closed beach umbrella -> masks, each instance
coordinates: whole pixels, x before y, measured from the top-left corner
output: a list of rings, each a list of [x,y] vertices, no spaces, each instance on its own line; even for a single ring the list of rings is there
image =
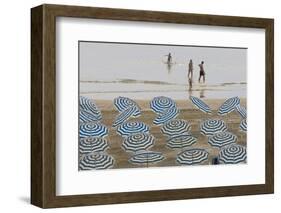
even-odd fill
[[[177,155],[177,159],[176,160],[179,164],[188,165],[192,165],[199,164],[207,160],[208,158],[209,153],[206,150],[202,149],[198,149],[194,148],[196,149],[191,149],[185,150],[181,152]]]
[[[153,122],[156,125],[160,125],[165,123],[177,117],[179,113],[179,109],[175,107],[171,107],[173,108],[170,108],[165,111],[161,114],[158,115]]]
[[[134,115],[135,116],[140,115],[140,111],[139,111],[138,107],[134,106],[132,107],[130,107],[126,109],[117,116],[112,126],[115,127],[121,124],[127,120],[132,116]]]
[[[190,131],[191,127],[189,123],[186,121],[182,119],[174,119],[167,122],[163,125],[161,129],[162,133],[168,136],[174,136],[186,133],[189,131]]]
[[[141,133],[145,133],[149,131],[149,127],[145,123],[136,121],[132,121],[130,122],[126,122],[121,125],[118,126],[117,131],[121,136],[128,136],[132,134]]]
[[[100,111],[94,102],[88,98],[81,96],[80,95],[79,102],[80,110],[82,110],[90,112],[95,116],[97,120],[101,120],[102,118],[101,112]]]
[[[161,152],[147,151],[143,151],[141,152],[136,154],[132,156],[129,160],[130,163],[139,165],[146,164],[148,167],[148,163],[149,164],[157,163],[165,159]]]
[[[127,109],[131,107],[135,107],[134,106],[138,108],[138,111],[134,112],[133,116],[138,116],[140,113],[140,109],[136,102],[133,100],[129,98],[125,97],[122,97],[120,96],[114,99],[114,104],[116,108],[119,112],[122,112]]]
[[[96,122],[97,123],[85,123],[81,124],[79,128],[79,132],[80,138],[83,138],[91,136],[94,137],[102,137],[107,135],[108,134],[108,130],[106,126],[100,123]]]
[[[211,145],[215,147],[221,148],[222,147],[236,142],[237,140],[237,136],[229,132],[219,132],[209,137],[208,142]]]
[[[231,144],[231,145],[225,147],[220,150],[219,155],[219,161],[220,163],[229,164],[233,164],[240,163],[246,161],[247,155],[246,148],[243,146],[235,144]]]
[[[88,137],[81,139],[79,145],[79,150],[80,154],[88,154],[92,152],[102,152],[109,148],[107,140],[103,138],[97,137]]]
[[[93,153],[93,154],[85,156],[80,162],[79,165],[79,169],[82,170],[89,170],[94,169],[98,170],[101,169],[105,169],[112,168],[114,164],[114,158],[111,156],[106,154],[100,153]]]
[[[236,110],[243,119],[246,119],[247,117],[247,113],[246,108],[242,106],[240,104],[236,106]]]
[[[190,99],[193,104],[200,110],[206,113],[212,113],[211,109],[210,108],[205,102],[198,98],[193,96],[190,96]]]
[[[181,149],[190,146],[195,143],[196,143],[197,139],[191,135],[187,134],[182,134],[184,135],[179,135],[172,137],[167,140],[167,147],[171,148],[172,149]]]
[[[243,119],[240,123],[240,129],[245,132],[247,131],[247,123],[246,119]]]
[[[215,119],[211,119],[207,120],[202,123],[201,122],[200,129],[201,133],[207,136],[209,136],[213,135],[218,132],[223,132],[227,131],[227,127],[224,121],[223,120]]]
[[[101,116],[97,116],[97,114],[93,114],[92,112],[87,110],[82,110],[82,108],[79,112],[79,121],[82,123],[89,122],[93,122],[101,120]]]
[[[150,103],[150,106],[153,111],[157,113],[161,113],[161,114],[165,111],[171,108],[172,108],[176,107],[176,103],[171,98],[163,96],[157,96],[159,97],[154,97]]]
[[[138,152],[136,151],[146,150],[150,148],[154,145],[154,138],[151,134],[147,133],[136,133],[138,134],[133,134],[127,137],[124,141],[122,145],[122,146],[125,151]]]
[[[224,115],[231,112],[232,111],[236,109],[236,105],[237,107],[240,103],[240,99],[237,97],[233,97],[228,99],[221,105],[221,106],[218,111],[219,116],[220,115]]]

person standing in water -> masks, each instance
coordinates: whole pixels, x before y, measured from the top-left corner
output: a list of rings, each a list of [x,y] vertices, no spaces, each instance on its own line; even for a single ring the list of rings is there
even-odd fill
[[[193,63],[192,59],[190,59],[188,67],[188,80],[190,81],[191,80],[192,82],[193,78]]]
[[[204,62],[203,60],[198,66],[199,66],[200,70],[199,76],[199,80],[198,80],[200,84],[201,77],[203,77],[203,83],[205,83],[205,71],[203,66]]]
[[[172,57],[170,52],[167,56],[167,64],[170,64],[172,61]]]

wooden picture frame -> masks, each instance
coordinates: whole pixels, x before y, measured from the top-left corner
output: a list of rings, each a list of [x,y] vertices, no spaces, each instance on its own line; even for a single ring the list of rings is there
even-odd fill
[[[162,12],[120,9],[99,8],[74,6],[52,5],[45,4],[31,9],[31,126],[31,203],[39,207],[44,208],[75,206],[108,204],[140,202],[185,199],[261,194],[274,193],[274,19],[208,15]],[[265,154],[266,152],[265,184],[200,188],[126,192],[118,193],[112,193],[59,196],[56,195],[56,66],[56,17],[64,17],[119,20],[185,24],[238,27],[257,28],[265,29],[266,41],[265,53],[266,73],[266,135],[265,139],[266,143]]]

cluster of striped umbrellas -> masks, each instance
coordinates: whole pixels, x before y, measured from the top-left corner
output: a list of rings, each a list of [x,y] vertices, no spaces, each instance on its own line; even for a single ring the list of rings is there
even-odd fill
[[[126,121],[129,120],[130,117],[136,117],[140,116],[141,113],[140,108],[135,101],[129,98],[120,96],[114,99],[114,105],[119,113],[115,119],[115,120],[113,123],[113,127],[117,127]]]
[[[124,151],[130,153],[129,163],[137,165],[145,165],[148,167],[150,164],[157,163],[165,159],[162,153],[150,150],[155,144],[155,138],[150,132],[149,126],[143,122],[139,121],[130,121],[130,117],[137,117],[141,115],[141,109],[135,101],[126,97],[118,97],[114,99],[114,105],[119,113],[116,117],[112,125],[123,139],[122,147]],[[191,135],[191,126],[189,122],[185,120],[175,118],[179,115],[179,110],[176,105],[175,101],[168,97],[163,96],[159,96],[152,99],[150,103],[150,108],[156,113],[156,117],[153,122],[156,125],[161,125],[161,133],[166,136],[166,146],[171,149],[179,150],[176,158],[176,162],[181,165],[193,165],[200,164],[208,160],[209,156],[208,150],[190,147],[197,142],[197,138]],[[114,158],[106,153],[109,146],[106,137],[108,134],[108,129],[105,125],[101,123],[102,115],[96,104],[92,100],[85,97],[80,97],[79,120],[79,152],[81,156],[79,166],[79,170],[103,169],[112,168],[114,164]],[[219,149],[218,161],[222,164],[233,164],[245,162],[247,157],[246,147],[237,144],[237,136],[229,132],[226,123],[221,119],[207,119],[200,124],[200,131],[204,136],[208,137],[208,142],[211,146]],[[218,115],[224,116],[235,110],[241,116],[240,131],[247,132],[247,117],[246,108],[241,106],[239,97],[234,97],[226,100],[218,109]],[[212,110],[205,102],[198,98],[191,96],[190,100],[198,109],[205,113],[211,114]]]
[[[240,100],[238,97],[231,97],[233,98],[229,98],[219,107],[218,111],[218,115],[223,116],[233,111],[236,111],[241,117],[240,129],[245,132],[247,131],[247,124],[246,120],[247,116],[246,108],[242,106],[241,107]],[[211,108],[202,100],[196,97],[192,96],[190,96],[190,99],[193,104],[200,110],[203,112],[208,113],[212,113]]]
[[[138,165],[148,165],[152,163],[156,163],[161,161],[165,158],[161,153],[148,150],[153,147],[155,143],[155,139],[153,135],[149,133],[150,129],[148,125],[143,122],[137,121],[128,121],[132,117],[138,117],[141,113],[140,108],[135,101],[129,98],[125,97],[118,97],[114,99],[114,104],[116,108],[119,113],[114,122],[113,123],[113,127],[115,127],[118,134],[123,137],[123,142],[121,146],[127,152],[131,154],[129,161],[130,163]]]
[[[176,162],[179,164],[184,165],[192,165],[199,164],[207,160],[209,155],[207,151],[203,149],[200,149],[188,148],[192,145],[197,142],[197,138],[193,136],[192,135],[190,131],[191,130],[191,126],[189,122],[185,120],[181,119],[174,119],[164,124],[161,129],[162,133],[167,136],[167,142],[166,146],[169,148],[177,150],[178,149],[179,151],[176,158]]]
[[[245,107],[241,106],[240,101],[241,100],[237,97],[233,97],[228,99],[219,107],[218,114],[221,115],[225,115],[233,111],[235,111],[240,115],[241,119],[240,126],[239,128],[244,132],[248,131],[247,130],[247,120],[246,122],[247,116],[247,112]]]
[[[100,111],[94,102],[88,98],[81,96],[80,95],[79,102],[79,119],[80,123],[94,122],[99,121],[102,119],[102,116]]]
[[[79,153],[81,157],[79,164],[79,169],[82,170],[101,169],[105,169],[112,168],[114,164],[114,160],[113,157],[107,154],[106,151],[109,148],[107,140],[105,138],[108,134],[108,129],[105,125],[101,123],[102,116],[100,111],[94,102],[90,99],[80,96],[79,111]]]
[[[190,130],[191,130],[191,126],[189,122],[185,120],[181,119],[174,119],[166,123],[161,127],[161,131],[167,138],[167,147],[173,149],[182,149],[186,147],[190,146],[195,143],[197,139],[191,135]]]
[[[159,97],[154,97],[150,103],[150,107],[157,115],[153,122],[156,125],[162,125],[171,120],[177,117],[179,113],[179,109],[177,108],[176,103],[175,101],[168,97],[162,96],[157,96]]]
[[[130,121],[124,123],[117,128],[117,133],[123,137],[123,139],[122,148],[127,152],[131,153],[132,155],[129,160],[130,163],[138,165],[144,165],[148,166],[153,163],[157,163],[163,160],[164,156],[159,152],[150,151],[149,149],[153,147],[155,143],[155,139],[153,135],[149,133],[149,126],[146,124],[142,122],[136,121]]]
[[[208,143],[212,146],[220,149],[218,160],[219,158],[219,163],[228,164],[240,163],[246,159],[246,148],[237,144],[236,145],[237,137],[237,136],[230,132],[229,132],[227,127],[224,121],[219,119],[209,119],[201,123],[200,128],[201,134],[202,134],[208,137]],[[243,148],[243,152],[237,151],[237,152],[232,148],[232,151],[229,151],[228,147],[236,147]],[[238,160],[236,159],[240,159],[240,161]]]

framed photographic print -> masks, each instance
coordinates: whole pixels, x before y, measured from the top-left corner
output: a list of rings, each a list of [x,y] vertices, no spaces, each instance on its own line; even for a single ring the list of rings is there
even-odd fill
[[[31,203],[42,208],[168,200],[274,193],[274,20],[272,19],[176,13],[57,5],[42,5],[31,9],[31,69],[32,95],[31,188]]]

